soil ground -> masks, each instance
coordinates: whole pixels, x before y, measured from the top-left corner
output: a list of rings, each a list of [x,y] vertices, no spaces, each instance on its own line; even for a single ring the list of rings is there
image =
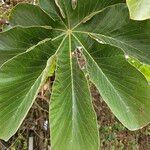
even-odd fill
[[[91,91],[93,98],[93,102],[95,110],[97,115],[97,119],[99,124],[100,144],[100,146],[101,150],[150,150],[150,125],[140,130],[132,132],[125,128],[115,117],[102,99],[96,88],[92,85],[91,86]],[[50,87],[47,89],[43,89],[39,94],[33,106],[29,112],[28,115],[24,121],[22,125],[18,131],[8,142],[4,142],[3,140],[0,140],[0,150],[27,150],[28,148],[29,139],[33,138],[34,144],[34,150],[48,150],[50,147],[50,132],[48,127],[49,125],[48,119],[49,99],[51,91],[51,86],[53,82],[53,78],[49,79]],[[32,3],[34,1],[32,0],[5,0],[7,1],[4,5],[1,0],[0,1],[0,26],[1,28],[3,24],[7,23],[7,19],[11,8],[15,5],[20,2],[28,2]]]

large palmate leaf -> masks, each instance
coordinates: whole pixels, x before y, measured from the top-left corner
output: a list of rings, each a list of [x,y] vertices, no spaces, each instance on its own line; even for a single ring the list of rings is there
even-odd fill
[[[131,18],[136,20],[140,20],[149,19],[150,17],[150,1],[148,0],[127,0],[127,4],[129,8]]]
[[[29,4],[19,4],[13,9],[10,18],[10,23],[13,29],[0,33],[0,64],[1,68],[0,73],[0,132],[0,138],[7,140],[16,132],[30,108],[41,86],[47,78],[55,73],[55,79],[52,92],[50,104],[50,114],[51,144],[53,150],[97,150],[99,147],[98,136],[98,132],[95,114],[92,104],[88,85],[89,80],[93,82],[112,111],[121,122],[128,128],[132,130],[138,129],[144,126],[150,122],[150,86],[142,73],[125,59],[125,55],[138,59],[146,64],[150,64],[149,55],[150,57],[150,20],[138,22],[130,20],[128,10],[123,0],[87,0],[85,3],[85,0],[39,0],[40,7]]]

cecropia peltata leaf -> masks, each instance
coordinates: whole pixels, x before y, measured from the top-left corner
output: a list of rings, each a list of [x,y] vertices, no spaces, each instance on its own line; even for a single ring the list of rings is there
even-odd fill
[[[85,150],[95,150],[99,149],[99,135],[97,126],[96,117],[92,104],[92,100],[89,89],[89,82],[93,82],[98,89],[104,100],[116,116],[125,126],[131,130],[138,129],[146,125],[150,122],[150,87],[146,79],[143,74],[125,59],[125,55],[138,59],[143,63],[150,64],[149,55],[150,57],[150,20],[137,22],[139,21],[130,20],[129,12],[124,0],[39,0],[39,6],[35,6],[30,4],[19,4],[13,9],[10,15],[10,23],[13,29],[0,33],[0,64],[1,68],[0,73],[0,132],[0,138],[7,140],[16,132],[26,115],[32,105],[41,86],[47,78],[55,73],[55,80],[52,89],[52,93],[50,103],[50,115],[49,113],[51,136],[51,144],[52,150]]]

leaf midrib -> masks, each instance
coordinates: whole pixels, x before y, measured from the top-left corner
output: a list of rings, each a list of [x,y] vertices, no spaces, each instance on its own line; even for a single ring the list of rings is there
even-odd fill
[[[74,35],[73,35],[77,41],[81,44],[85,51],[93,61],[97,67],[106,79],[110,85],[114,90],[117,95],[121,101],[121,102],[125,107],[125,108],[129,107],[123,102],[125,101],[122,101],[122,98],[119,94],[117,90],[116,88],[115,90],[115,88],[111,82],[110,81],[102,70],[91,56],[86,49],[80,40]]]
[[[110,36],[109,36],[102,34],[92,32],[78,31],[72,31],[75,33],[85,34],[89,36],[93,39],[95,40],[97,35],[100,36],[110,39],[114,40],[115,41],[130,47],[140,52],[140,53],[144,53],[145,52],[141,51],[135,47],[133,47],[133,46],[126,43],[117,39]],[[122,49],[122,48],[118,46],[113,44],[107,43],[108,44],[112,45],[119,48],[123,50],[125,53],[124,49]]]
[[[14,120],[14,118],[16,115],[18,111],[22,106],[23,103],[25,102],[26,98],[28,95],[32,90],[34,86],[38,80],[39,79],[41,78],[41,80],[39,84],[39,86],[37,90],[35,95],[34,96],[31,106],[32,106],[33,102],[34,102],[39,91],[39,90],[43,84],[45,79],[43,76],[44,74],[44,70],[45,72],[46,67],[45,68],[42,72],[37,78],[34,82],[33,84],[29,89],[25,95],[23,100],[22,100],[20,104],[15,111],[13,116],[12,116],[11,120]],[[64,41],[66,37],[66,35],[62,40],[59,46],[58,47],[58,48],[55,53],[54,55],[56,55],[56,54],[59,50]],[[17,57],[28,52],[27,50],[26,52],[24,52],[20,54],[18,54],[18,55],[14,57],[10,60],[6,61],[8,62]],[[21,120],[19,125],[17,129],[14,131],[16,132],[21,124],[22,124],[22,122],[24,119],[24,117],[22,117],[22,120]],[[44,39],[45,40],[40,41],[40,43],[40,45],[42,41],[42,44],[47,41],[47,40]],[[39,44],[35,45],[32,47],[34,48],[39,45]],[[59,35],[58,38],[61,36],[62,36],[64,35]],[[28,112],[30,108],[26,111]],[[5,138],[6,140],[9,138]],[[48,40],[49,42],[51,39]],[[26,114],[23,115],[26,116]],[[46,66],[48,65],[44,65]]]
[[[123,4],[125,3],[115,3],[117,4],[112,4],[108,6],[106,6],[106,7],[96,11],[91,12],[91,13],[86,16],[78,23],[71,28],[70,20],[68,11],[65,6],[65,9],[67,17],[67,22],[68,26],[67,26],[59,15],[58,15],[60,19],[60,20],[63,24],[66,29],[66,30],[71,29],[73,31],[75,29],[84,22],[85,19],[85,22],[90,20],[96,15],[99,13],[103,12],[104,10],[110,7],[117,5]],[[61,12],[62,8],[61,7],[59,4],[60,3],[56,4],[59,5],[57,7],[59,8],[59,11],[62,16]],[[45,13],[48,15],[49,15],[46,11]],[[60,29],[58,30],[63,30],[61,29]],[[60,9],[61,8],[61,10]]]
[[[75,121],[76,123],[75,116],[76,102],[74,89],[75,89],[74,85],[73,72],[73,70],[72,58],[71,53],[72,55],[71,51],[72,46],[71,41],[71,34],[69,34],[69,46],[70,60],[71,74],[71,86],[72,90],[71,88],[72,102],[72,122],[71,120],[72,124],[72,137],[74,134],[75,130],[74,126],[75,122],[74,124]]]
[[[25,51],[14,56],[6,61],[0,65],[0,69],[6,64],[10,61],[14,59],[15,58],[16,58],[21,55],[26,53],[32,50],[39,45],[51,40],[52,41],[54,41],[61,37],[65,35],[65,33],[63,33],[59,35],[52,39],[50,38],[46,38],[38,42],[37,44],[30,47]],[[51,29],[54,30],[56,29]]]
[[[123,4],[125,3],[118,3],[114,4],[107,6],[106,7],[96,11],[94,11],[88,15],[84,17],[81,21],[72,28],[73,31],[75,29],[85,21],[83,20],[86,20],[86,18],[90,18],[87,20],[88,21],[93,18],[93,17],[99,13],[103,12],[104,10],[110,7],[117,5]]]

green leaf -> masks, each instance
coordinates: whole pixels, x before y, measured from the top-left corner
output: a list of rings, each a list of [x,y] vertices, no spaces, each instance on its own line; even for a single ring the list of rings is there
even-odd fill
[[[39,2],[40,7],[46,12],[47,12],[47,14],[51,16],[54,20],[61,20],[63,23],[63,21],[60,15],[58,14],[60,13],[59,10],[56,5],[54,0],[38,0]]]
[[[144,75],[148,82],[150,82],[150,66],[142,63],[138,60],[134,58],[129,57],[127,60],[135,67]]]
[[[85,51],[84,53],[86,58],[88,75],[93,83],[95,84],[102,96],[105,101],[119,120],[123,123],[124,126],[131,130],[136,130],[146,125],[150,122],[150,100],[149,102],[150,96],[150,87],[148,83],[144,77],[140,72],[127,62],[124,56],[124,53],[117,48],[107,45],[103,45],[95,43],[90,47],[86,47],[87,43],[94,43],[91,41],[83,42],[83,44],[79,41],[85,41],[80,36],[80,39],[77,38],[79,44],[83,47]]]
[[[144,21],[139,22],[130,20],[127,8],[124,4],[120,4],[109,7],[100,13],[94,16],[91,20],[86,23],[83,23],[78,26],[75,30],[80,33],[83,34],[89,34],[89,35],[100,43],[113,45],[123,50],[124,50],[125,53],[129,55],[137,58],[141,61],[145,63],[150,64],[150,50],[149,52],[150,44],[150,20]]]
[[[26,3],[22,3],[17,5],[15,5],[17,6],[13,8],[11,12],[10,19],[9,17],[10,21],[10,24],[14,26],[16,25],[27,26],[54,26],[54,20],[41,9],[38,6]]]
[[[149,83],[150,83],[150,66],[148,65],[143,64],[139,69],[141,73],[142,71],[143,74],[146,78]]]
[[[31,27],[27,28],[19,27],[15,27],[7,31],[0,34],[0,66],[6,61],[18,54],[24,52],[29,48],[35,45],[39,42],[47,38],[53,38],[52,30],[44,28],[45,27]]]
[[[57,62],[56,77],[54,84],[51,98],[50,109],[50,120],[51,134],[52,138],[51,139],[52,149],[57,150],[64,150],[96,150],[98,147],[98,134],[96,121],[96,117],[92,106],[91,97],[87,83],[84,73],[80,70],[76,60],[73,54],[71,56],[71,40],[67,37],[60,46],[58,56]]]
[[[124,2],[124,0],[86,0],[86,3],[85,0],[55,0],[57,3],[57,8],[54,0],[39,0],[39,3],[42,9],[43,8],[49,15],[54,17],[54,19],[60,19],[60,15],[58,18],[58,14],[61,13],[61,17],[64,19],[61,19],[65,24],[71,28],[73,28],[73,26],[75,26],[79,23],[83,22],[89,19],[94,15],[101,11],[107,7],[115,4]],[[74,10],[72,6],[73,1],[76,1],[76,7]]]
[[[15,133],[24,119],[33,103],[43,82],[45,82],[46,72],[44,72],[48,69],[46,68],[47,60],[53,55],[55,51],[55,47],[52,45],[51,41],[45,41],[27,52],[25,52],[17,56],[13,59],[9,61],[0,68],[0,132],[0,138],[7,140]],[[48,48],[51,47],[50,49]]]
[[[10,23],[14,28],[0,34],[0,65],[2,66],[0,72],[0,132],[0,137],[6,140],[12,136],[16,132],[32,104],[43,82],[47,78],[55,73],[56,79],[52,88],[53,88],[50,105],[50,119],[52,150],[82,150],[86,149],[91,150],[96,150],[99,148],[98,139],[98,133],[95,115],[91,101],[91,97],[88,85],[88,76],[99,90],[102,96],[113,112],[122,123],[131,130],[135,130],[144,126],[150,121],[150,93],[149,95],[150,87],[142,73],[133,66],[125,59],[125,55],[127,54],[145,63],[150,64],[150,42],[150,20],[138,22],[130,20],[128,10],[126,4],[119,4],[126,2],[123,0],[87,0],[85,3],[85,0],[39,0],[40,7],[29,4],[18,4],[12,11],[10,17]],[[15,27],[19,25],[24,27]]]
[[[148,0],[127,0],[127,4],[129,8],[131,19],[138,20],[142,20],[149,19],[150,17],[150,1]]]

